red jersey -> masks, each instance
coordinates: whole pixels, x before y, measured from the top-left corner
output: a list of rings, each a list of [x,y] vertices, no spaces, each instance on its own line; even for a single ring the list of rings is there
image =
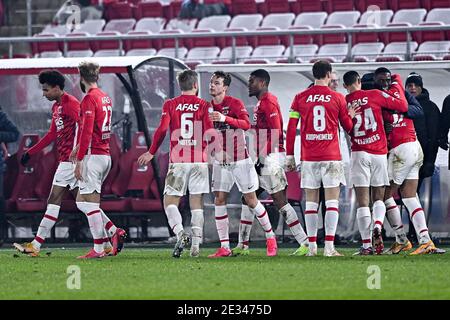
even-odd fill
[[[360,114],[356,115],[354,119],[354,127],[351,133],[352,151],[364,151],[373,154],[388,154],[387,141],[383,123],[383,117],[382,110],[383,108],[400,112],[407,112],[408,106],[405,100],[399,99],[379,90],[366,90],[368,91],[359,90],[347,95],[346,100],[350,108],[354,103],[361,107]]]
[[[49,129],[46,134],[38,143],[28,150],[29,155],[37,154],[39,152],[55,140],[58,154],[58,158],[60,162],[67,162],[73,149],[76,144],[76,138],[79,120],[80,118],[80,102],[74,96],[64,93],[61,98],[61,103],[55,102],[52,107],[52,121]]]
[[[182,95],[165,102],[162,109],[162,114],[159,126],[155,132],[149,152],[154,155],[164,140],[167,131],[170,127],[170,161],[173,163],[185,163],[206,162],[205,151],[207,144],[204,137],[206,131],[213,128],[212,122],[209,118],[209,111],[213,110],[208,102],[193,95]]]
[[[112,105],[112,100],[108,95],[98,88],[91,88],[81,102],[81,125],[79,137],[79,150],[77,156],[77,158],[80,162],[86,154],[103,155],[109,155],[109,148],[111,129]]]
[[[259,100],[254,110],[254,118],[256,133],[258,156],[261,152],[265,152],[268,154],[275,152],[284,152],[283,121],[277,97],[267,91]]]
[[[391,123],[393,126],[392,132],[390,133],[388,137],[390,141],[389,146],[390,148],[394,148],[404,143],[416,141],[416,133],[414,125],[413,120],[409,118],[405,115],[401,113],[391,113],[387,111],[383,111],[383,117],[385,121]],[[392,84],[390,88],[387,92],[388,93],[396,98],[404,100],[407,104],[404,88],[401,80],[399,75],[392,75]]]
[[[248,130],[250,127],[249,115],[242,101],[236,98],[229,96],[225,96],[224,100],[219,104],[215,104],[214,101],[211,102],[213,109],[225,115],[225,122],[214,122],[214,128],[222,133],[223,145],[223,150],[229,154],[233,153],[232,159],[235,161],[242,160],[248,158],[248,154],[246,146],[245,134],[243,130]]]
[[[291,107],[287,141],[287,155],[294,155],[295,133],[299,118],[302,118],[300,127],[301,139],[301,161],[338,161],[342,159],[339,142],[339,122],[345,131],[349,132],[353,126],[352,120],[347,111],[345,97],[341,94],[333,91],[326,86],[320,86],[316,85],[296,95]]]

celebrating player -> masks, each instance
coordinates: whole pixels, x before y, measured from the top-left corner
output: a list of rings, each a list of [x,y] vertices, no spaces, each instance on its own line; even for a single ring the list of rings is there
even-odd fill
[[[362,246],[358,254],[363,255],[373,255],[371,231],[371,224],[372,220],[369,203],[373,202],[373,219],[374,223],[373,238],[373,245],[377,254],[381,254],[384,249],[381,234],[382,225],[386,211],[384,201],[385,186],[389,185],[387,166],[387,142],[383,124],[382,108],[403,112],[407,112],[408,106],[404,99],[397,99],[384,92],[377,90],[361,90],[361,80],[359,74],[355,71],[350,71],[344,74],[344,86],[349,93],[345,98],[349,106],[356,105],[360,107],[361,114],[355,115],[356,122],[351,133],[352,148],[351,157],[351,183],[354,187],[357,201],[357,221],[362,240]]]
[[[98,88],[98,81],[100,68],[98,64],[91,62],[83,62],[79,65],[80,81],[80,87],[86,94],[81,103],[81,128],[79,133],[78,144],[72,153],[76,162],[74,171],[75,177],[79,182],[79,189],[76,201],[78,209],[86,214],[91,232],[94,240],[94,247],[86,255],[78,257],[82,259],[101,258],[106,255],[104,250],[105,228],[112,239],[112,254],[115,255],[121,251],[126,234],[125,230],[115,227],[100,208],[101,187],[111,168],[111,161],[109,144],[110,140],[112,109],[112,100],[108,95]]]
[[[301,117],[301,186],[305,189],[306,199],[305,219],[309,242],[309,248],[308,257],[317,255],[317,215],[319,196],[319,189],[322,182],[325,190],[326,211],[325,220],[325,256],[342,256],[334,247],[334,240],[338,221],[340,184],[345,184],[344,171],[340,153],[338,131],[339,122],[347,133],[353,128],[352,120],[359,108],[352,107],[347,111],[345,98],[342,94],[332,91],[328,86],[331,78],[332,68],[329,62],[320,60],[313,65],[313,75],[316,80],[314,86],[296,95],[291,107],[289,124],[288,125],[286,146],[287,150],[286,167],[290,171],[295,169],[294,147],[298,122]]]
[[[166,101],[163,106],[160,124],[155,133],[150,149],[139,157],[138,164],[142,166],[148,164],[152,159],[165,138],[167,130],[170,128],[171,143],[170,148],[170,163],[165,182],[164,197],[164,208],[171,228],[178,238],[172,256],[176,258],[180,257],[184,249],[191,241],[190,236],[183,230],[182,219],[178,206],[181,198],[189,189],[191,214],[191,225],[193,234],[190,255],[197,258],[200,254],[199,247],[201,240],[204,221],[203,208],[203,194],[209,193],[209,180],[208,165],[205,161],[206,141],[204,141],[205,133],[213,127],[208,113],[211,107],[208,102],[197,97],[198,87],[198,77],[195,71],[186,70],[178,74],[177,81],[182,92],[180,96]]]

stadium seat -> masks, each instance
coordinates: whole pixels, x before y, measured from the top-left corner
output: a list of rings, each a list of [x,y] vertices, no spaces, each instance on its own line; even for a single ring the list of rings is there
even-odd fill
[[[227,15],[220,15],[216,16],[212,16],[206,17],[200,20],[197,26],[197,29],[211,29],[217,31],[222,31],[227,28],[229,23],[230,23],[231,17]]]
[[[449,7],[445,8],[437,8],[430,10],[426,18],[426,22],[441,22],[445,24],[446,25],[450,25],[450,8]],[[450,31],[447,30],[445,33],[448,40],[450,40]]]
[[[267,15],[273,13],[286,13],[290,12],[290,7],[289,0],[265,0],[264,2],[258,3],[259,5],[259,10],[263,15]]]
[[[258,13],[258,9],[257,4],[255,0],[232,0],[231,3],[232,13],[233,15],[244,14],[251,14]]]
[[[59,36],[62,36],[67,34],[71,32],[71,31],[65,24],[63,25],[55,25],[49,24],[47,25],[46,25],[41,33],[45,33],[56,34]]]
[[[379,34],[379,36],[380,40],[384,42],[386,44],[394,42],[403,42],[407,41],[407,36],[406,32],[387,32]],[[399,23],[389,23],[385,26],[388,27],[394,28],[397,27],[411,27],[411,24],[407,22],[401,22]]]
[[[99,50],[94,53],[94,57],[107,57],[122,56],[125,54],[123,50],[113,49],[105,49],[103,50]]]
[[[227,46],[232,46],[232,36],[228,37],[224,37],[216,38],[216,42],[219,47],[223,48]],[[238,46],[245,46],[249,44],[248,38],[244,36],[237,36],[235,39],[235,45]],[[232,33],[231,32],[235,33],[248,31],[247,29],[243,28],[228,28],[223,31]],[[248,37],[251,39],[256,39],[256,37]]]
[[[403,9],[396,12],[395,13],[393,18],[392,23],[409,23],[414,26],[414,25],[418,25],[419,23],[423,22],[427,12],[425,9],[421,8],[416,8],[418,9]]]
[[[148,57],[155,56],[157,52],[156,49],[150,48],[148,49],[134,49],[127,51],[126,56],[146,56]]]
[[[164,12],[162,3],[160,1],[150,0],[151,1],[146,0],[148,1],[143,1],[138,3],[136,8],[134,10],[134,18],[138,20],[145,17],[150,17],[159,18],[164,17]]]
[[[352,42],[355,44],[359,43],[378,42],[378,33],[374,32],[358,32],[352,34],[353,38],[352,37]],[[368,29],[373,29],[378,27],[375,25],[359,24],[357,24],[353,26],[353,28]]]
[[[376,58],[376,62],[402,61],[405,59],[407,44],[406,42],[393,42],[395,43],[391,43],[387,44],[383,52],[380,56]],[[411,53],[412,53],[417,49],[418,45],[416,42],[411,42],[410,45]]]
[[[359,43],[354,46],[353,45],[352,52],[353,60],[357,61],[358,62],[364,62],[375,61],[376,57],[381,53],[384,48],[384,44],[380,42],[376,43]]]
[[[348,45],[346,44],[326,44],[322,46],[321,46],[317,55],[316,59],[313,59],[314,61],[318,59],[325,59],[331,62],[341,62],[347,57],[348,49]]]
[[[448,8],[449,6],[449,1],[447,0],[422,0],[423,7],[427,10],[429,11],[435,8]]]
[[[127,51],[134,49],[146,49],[151,48],[153,47],[151,39],[135,39],[133,40],[127,40],[123,43],[125,43],[126,52]],[[131,31],[127,34],[130,35],[150,35],[151,33],[152,32],[146,31]]]
[[[369,10],[367,9],[371,6],[376,6],[382,10],[384,10],[388,9],[388,0],[357,0],[359,1],[355,1],[356,10],[360,11],[360,12],[364,13]]]
[[[198,20],[196,19],[192,19],[188,20],[175,18],[171,20],[166,24],[165,29],[166,30],[180,30],[186,33],[188,33],[195,29],[197,25]]]
[[[271,63],[271,61],[267,59],[248,59],[250,60],[246,60],[242,63],[247,64],[267,64]]]
[[[164,28],[166,21],[164,18],[143,18],[143,19],[138,20],[134,28],[134,31],[148,31],[152,33],[157,33],[164,29]]]
[[[100,40],[100,38],[103,37],[119,36],[121,34],[117,31],[102,31],[96,35],[99,39],[99,40],[91,41],[90,43],[91,47],[93,50],[95,52],[99,50],[116,50],[120,48],[120,44],[118,40]]]
[[[176,49],[174,48],[163,48],[159,50],[157,54],[159,55],[171,57],[173,58],[184,59],[188,51],[188,49],[184,47],[180,47],[179,49],[178,47],[178,56],[176,56]]]
[[[220,48],[218,47],[212,46],[214,47],[199,47],[191,49],[187,54],[186,58],[185,59],[186,62],[199,62],[201,63],[206,62],[210,62],[216,59],[217,59],[218,56],[220,52]]]
[[[357,23],[357,22],[360,17],[360,13],[357,11],[342,11],[338,12],[334,12],[329,15],[325,25],[342,25],[346,27],[350,27]]]
[[[253,62],[256,60],[265,60],[269,62],[274,62],[279,58],[283,56],[283,51],[284,53],[285,47],[282,45],[275,45],[273,46],[259,46],[255,48],[250,59],[245,60],[244,64],[245,63],[250,63],[247,61],[251,61]]]
[[[443,60],[447,61],[450,60],[450,55],[445,55],[443,58]]]
[[[90,50],[91,48],[89,41],[85,40],[87,41],[68,41],[67,44],[67,50],[72,51],[77,50],[75,51],[82,50]],[[91,35],[86,32],[74,32],[67,35],[66,34],[66,38],[69,39],[75,37],[87,37]]]
[[[291,3],[291,11],[297,14],[305,12],[316,12],[323,11],[324,9],[322,5],[323,1],[311,0],[297,0],[292,2]]]
[[[133,4],[132,4],[128,2],[118,2],[110,4],[109,4],[105,11],[105,15],[107,18],[107,20],[120,19],[126,19],[133,18],[133,8],[134,8]]]
[[[208,37],[203,37],[193,38],[183,39],[185,46],[191,49],[198,47],[211,47],[216,45],[216,38],[213,37],[214,30],[212,29],[195,29],[189,34],[202,33],[209,33],[212,35]]]
[[[250,46],[240,46],[235,48],[236,50],[236,59],[238,63],[244,59],[250,58],[253,48]],[[226,47],[221,50],[221,51],[219,55],[218,60],[213,61],[213,63],[231,63],[232,53],[232,47]]]
[[[71,33],[84,33],[82,32],[92,35],[94,35],[102,31],[106,23],[104,19],[100,19],[96,20],[87,20],[83,23],[79,25],[79,28],[73,29],[75,30]]]
[[[347,41],[347,37],[345,33],[335,33],[331,34],[322,34],[318,36],[316,41],[315,42],[321,45],[328,44],[335,44],[344,43]],[[319,28],[322,30],[331,29],[345,29],[345,26],[341,25],[325,25]]]
[[[354,9],[354,1],[352,0],[330,0],[326,2],[324,2],[324,5],[326,9],[326,11],[330,13],[340,11],[353,11]]]
[[[270,14],[265,17],[262,22],[261,27],[259,27],[255,30],[265,31],[263,30],[285,30],[289,28],[292,24],[295,19],[295,15],[292,13],[280,13],[278,14]],[[252,38],[250,43],[255,47],[262,45],[277,45],[281,43],[280,36],[257,36]]]
[[[287,200],[293,205],[299,206],[300,208],[301,213],[303,216],[303,209],[301,205],[301,202],[303,198],[303,195],[302,190],[300,186],[300,173],[296,171],[292,171],[290,172],[286,172],[286,176],[288,184],[287,190],[286,192]]]
[[[92,50],[88,49],[86,50],[77,50],[67,51],[67,52],[66,56],[69,57],[92,57],[94,53],[93,52]]]
[[[127,33],[133,29],[136,23],[136,19],[118,19],[116,20],[110,20],[106,25],[104,29],[104,31],[114,31],[118,32],[122,34],[126,34]]]
[[[60,44],[62,43],[55,41],[50,41],[48,42],[40,42],[32,44],[32,52],[34,56],[34,54],[46,51],[59,51],[60,49]],[[40,33],[42,34],[38,34],[34,35],[34,37],[39,38],[46,38],[56,40],[60,40],[58,35],[57,34],[45,33]]]
[[[241,14],[233,17],[231,20],[228,28],[244,28],[248,30],[255,30],[261,23],[264,17],[260,14]]]
[[[429,41],[421,44],[415,53],[413,57],[415,61],[430,60],[437,60],[442,58],[450,52],[450,41]]]
[[[271,35],[259,36],[259,35],[255,37],[251,37],[249,43],[254,47],[256,47],[262,45],[277,45],[281,43],[281,40],[279,36],[275,35]],[[259,27],[255,30],[260,31],[276,31],[280,30],[280,28],[274,27]]]
[[[155,48],[159,49],[166,48],[175,48],[175,40],[172,38],[166,38],[164,39],[155,39],[152,41]],[[158,34],[162,35],[179,34],[185,33],[181,30],[163,30]],[[178,47],[181,47],[180,48],[184,46],[184,40],[180,38],[178,41]]]
[[[358,24],[363,24],[376,25],[382,27],[382,26],[386,26],[391,20],[394,14],[395,13],[391,10],[385,10],[375,11],[371,10],[373,11],[365,11],[362,15],[360,19]]]
[[[444,41],[446,38],[445,32],[442,30],[438,30],[440,31],[423,31],[413,32],[413,39],[419,43],[430,41]],[[444,26],[444,23],[439,21],[440,22],[424,22],[419,24],[419,26]]]
[[[315,57],[318,50],[318,46],[315,44],[309,44],[305,45],[295,45],[293,46],[294,56],[297,60],[297,61],[301,62],[305,61],[307,62],[314,58]],[[290,55],[290,48],[288,47],[287,46],[283,55],[283,59],[276,61],[279,62],[286,62],[288,59]]]
[[[310,44],[314,42],[314,38],[313,35],[293,35],[293,43],[294,45],[301,44]],[[300,30],[313,30],[313,28],[309,26],[305,25],[306,26],[301,26],[289,27],[288,30],[293,30],[291,31]],[[282,44],[286,46],[290,46],[290,36],[285,36],[281,39],[283,39]]]
[[[329,15],[325,12],[303,12],[305,13],[300,13],[296,18],[293,24],[293,27],[298,26],[309,26],[316,29],[320,28],[321,26],[325,24],[325,21],[328,16]]]
[[[420,8],[422,7],[420,1],[421,0],[395,0],[389,2],[390,4],[390,8],[394,11],[398,11],[401,9],[413,9]]]
[[[42,52],[39,54],[39,58],[59,58],[63,57],[63,53],[62,52],[58,50],[59,51],[46,51]]]

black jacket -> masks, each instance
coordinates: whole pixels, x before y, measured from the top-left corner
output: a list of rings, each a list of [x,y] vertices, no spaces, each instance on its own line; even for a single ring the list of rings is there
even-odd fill
[[[442,110],[440,122],[440,141],[439,139],[440,147],[443,148],[444,150],[448,150],[448,135],[450,127],[450,95],[449,95],[444,99]],[[450,151],[449,153],[449,170],[450,168]]]
[[[418,138],[423,150],[424,156],[424,163],[419,174],[421,178],[432,176],[434,171],[434,164],[436,159],[439,146],[439,131],[440,111],[436,104],[430,100],[428,89],[423,88],[422,93],[416,97],[423,109],[425,117],[422,119],[425,121],[418,122],[414,121]]]
[[[0,111],[0,143],[5,143],[14,142],[18,140],[19,136],[19,131],[15,125],[9,120],[6,114],[2,111]],[[3,158],[0,154],[0,173],[3,172]]]

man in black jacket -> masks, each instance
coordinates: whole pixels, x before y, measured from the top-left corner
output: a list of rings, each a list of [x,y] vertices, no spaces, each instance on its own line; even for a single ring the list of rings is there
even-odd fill
[[[17,141],[19,137],[19,132],[16,126],[10,121],[5,113],[0,109],[0,143],[8,143]],[[3,190],[4,164],[4,158],[0,155],[0,246],[7,237],[7,224],[5,214],[5,202]]]
[[[429,94],[428,90],[423,87],[423,79],[418,73],[411,73],[406,80],[405,84],[406,90],[418,100],[423,109],[425,117],[423,122],[419,123],[414,122],[420,144],[423,150],[424,156],[424,162],[419,173],[419,180],[418,189],[419,191],[424,178],[433,176],[435,166],[434,164],[436,159],[439,145],[438,139],[439,137],[439,131],[440,111],[436,104],[430,100]]]
[[[443,103],[442,111],[440,121],[440,131],[439,146],[444,150],[448,150],[449,146],[448,135],[450,127],[450,95],[448,95],[445,99]],[[450,152],[449,154],[449,158],[448,167],[450,171]]]

